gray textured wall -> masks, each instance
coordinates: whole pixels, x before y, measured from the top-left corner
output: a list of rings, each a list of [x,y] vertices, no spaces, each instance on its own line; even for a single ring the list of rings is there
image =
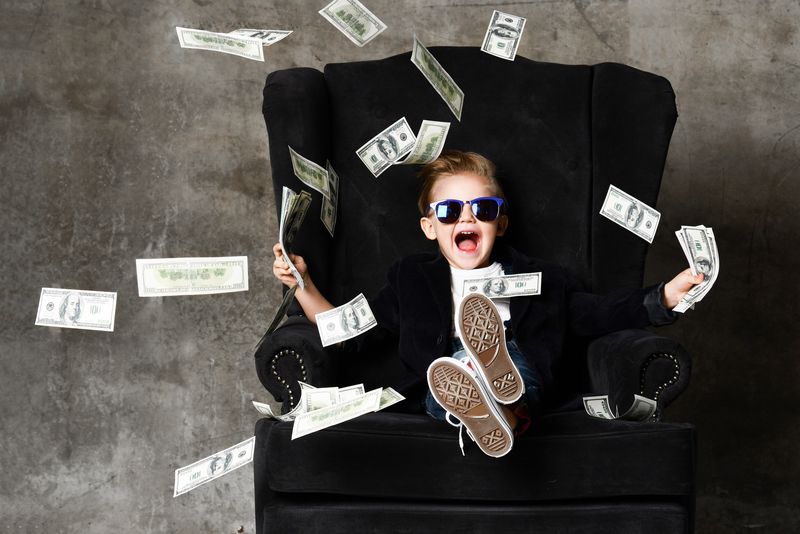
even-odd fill
[[[695,422],[699,430],[698,532],[788,532],[800,530],[799,376],[797,324],[800,298],[797,205],[800,198],[800,5],[797,1],[609,0],[486,2],[368,0],[368,4],[390,28],[364,49],[355,47],[316,13],[328,0],[160,1],[92,0],[1,1],[0,6],[0,147],[2,248],[0,346],[0,459],[0,524],[9,532],[21,526],[48,532],[253,532],[252,473],[249,467],[173,500],[173,469],[250,436],[257,416],[248,403],[266,397],[253,372],[252,349],[281,293],[269,270],[269,246],[277,238],[265,130],[260,113],[263,78],[274,69],[383,57],[408,50],[414,30],[428,45],[479,45],[493,5],[528,18],[519,54],[533,59],[567,63],[622,62],[666,76],[675,85],[680,112],[658,206],[664,217],[648,261],[647,281],[662,279],[683,267],[682,255],[671,230],[684,223],[714,226],[722,256],[722,277],[709,298],[668,331],[695,354],[693,385],[668,414],[670,419]],[[246,254],[250,259],[250,292],[204,297],[140,299],[135,286],[135,258]],[[39,291],[44,286],[119,291],[115,333],[34,327]],[[222,31],[243,27],[294,29],[295,34],[266,50],[266,63],[178,48],[175,25]]]

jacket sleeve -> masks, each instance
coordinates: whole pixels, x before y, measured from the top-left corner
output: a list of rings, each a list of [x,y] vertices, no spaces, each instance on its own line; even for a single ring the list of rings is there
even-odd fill
[[[399,262],[392,265],[389,270],[387,276],[387,281],[374,298],[370,300],[370,306],[379,326],[398,336],[400,327],[399,320],[399,308],[398,291],[400,263]]]
[[[575,290],[577,281],[571,280],[567,283],[568,321],[570,330],[576,335],[586,337],[596,337],[621,330],[669,324],[676,319],[677,314],[665,308],[661,300],[661,291],[663,283],[643,288],[618,290],[607,295],[599,295]]]

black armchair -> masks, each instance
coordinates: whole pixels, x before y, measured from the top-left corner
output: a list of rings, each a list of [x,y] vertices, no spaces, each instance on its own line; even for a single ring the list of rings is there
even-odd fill
[[[420,402],[426,387],[402,366],[391,344],[365,355],[322,348],[315,328],[295,305],[288,320],[263,343],[255,356],[259,379],[288,411],[299,399],[298,379],[316,385],[393,386],[408,398],[389,412],[374,413],[291,442],[291,424],[262,419],[256,425],[255,483],[256,521],[259,532],[593,532],[693,532],[696,433],[691,425],[659,422],[662,411],[689,384],[690,357],[678,343],[644,330],[627,330],[597,339],[569,339],[556,376],[560,388],[548,400],[545,412],[506,457],[492,460],[473,448],[462,458],[452,428],[421,413]],[[324,72],[300,68],[270,73],[263,93],[275,198],[285,185],[297,190],[305,187],[293,174],[287,146],[322,165],[329,159],[340,177],[338,221],[333,239],[316,216],[322,203],[316,192],[294,250],[305,257],[317,286],[335,304],[342,304],[359,293],[374,294],[383,283],[386,270],[399,257],[433,247],[418,230],[416,167],[394,166],[375,180],[355,154],[357,147],[403,115],[414,129],[425,119],[452,121],[446,146],[479,152],[493,160],[510,201],[508,243],[524,252],[567,266],[589,290],[598,293],[642,285],[647,243],[598,215],[610,183],[655,206],[672,130],[677,116],[672,88],[666,79],[619,64],[572,66],[534,62],[518,56],[514,62],[501,61],[474,48],[436,47],[430,49],[466,93],[463,117],[459,123],[405,54],[375,61],[327,65]],[[582,411],[581,394],[608,394],[622,413],[638,393],[658,400],[658,411],[651,422],[593,420]]]

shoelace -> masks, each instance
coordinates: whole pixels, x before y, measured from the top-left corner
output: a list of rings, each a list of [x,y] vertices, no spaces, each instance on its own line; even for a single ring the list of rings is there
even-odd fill
[[[463,431],[464,427],[463,423],[459,421],[456,424],[451,418],[453,414],[446,412],[445,416],[445,420],[452,426],[459,428],[459,445],[461,452],[462,456],[465,456],[463,436]]]

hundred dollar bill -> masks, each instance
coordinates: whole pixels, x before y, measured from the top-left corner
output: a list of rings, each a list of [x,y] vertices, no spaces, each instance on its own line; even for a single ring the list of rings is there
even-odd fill
[[[525,273],[485,278],[465,280],[463,286],[463,294],[466,295],[470,293],[480,293],[490,298],[538,295],[541,293],[541,272],[534,273]]]
[[[174,497],[181,495],[205,483],[220,477],[238,468],[248,464],[253,460],[255,437],[252,437],[240,443],[187,466],[175,470]]]
[[[441,97],[460,122],[464,101],[464,93],[436,59],[421,43],[414,35],[411,61],[417,67]]]
[[[513,61],[515,57],[520,39],[525,25],[526,19],[522,17],[512,15],[494,10],[482,44],[481,50],[489,54],[505,59]]]
[[[206,31],[180,27],[176,27],[181,48],[206,50],[230,54],[253,60],[264,61],[262,39]]]
[[[633,404],[625,413],[620,416],[617,411],[612,411],[610,405],[609,399],[607,395],[583,397],[583,401],[586,412],[593,417],[607,419],[618,419],[644,421],[650,418],[655,412],[658,404],[653,400],[637,394],[635,394]]]
[[[383,172],[412,150],[416,142],[416,138],[404,116],[394,123],[368,141],[355,152],[358,156],[376,178]]]
[[[246,256],[228,257],[167,258],[149,259],[136,259],[136,265],[139,297],[185,296],[248,291],[248,264]]]
[[[318,12],[321,15],[356,45],[362,47],[386,29],[386,25],[368,9],[357,0],[334,0]]]
[[[69,328],[113,332],[117,293],[96,291],[55,288],[42,288],[41,290],[35,325],[52,327]]]
[[[298,415],[293,424],[292,440],[349,420],[364,414],[377,411],[380,407],[382,388],[377,388],[347,401],[314,411]]]
[[[252,401],[254,408],[260,413],[269,417],[273,419],[282,420],[290,420],[288,419],[283,419],[283,416],[280,414],[275,414],[269,404],[256,401]]]
[[[283,260],[289,267],[299,287],[304,290],[304,282],[301,275],[291,260],[289,256],[293,249],[293,243],[310,205],[311,201],[311,196],[307,191],[302,191],[298,194],[284,186],[282,190],[282,204],[279,225],[279,241],[283,254]]]
[[[301,399],[302,408],[300,413],[305,413],[310,412],[336,404],[339,398],[339,387],[321,387],[310,390],[306,390],[302,392]]]
[[[652,243],[660,218],[660,213],[656,210],[624,192],[611,184],[601,209],[600,214],[649,242]]]
[[[350,386],[342,387],[338,388],[338,398],[337,402],[343,402],[349,400],[365,393],[364,384],[356,384]]]
[[[329,183],[329,178],[326,169],[299,154],[291,147],[289,147],[290,155],[294,173],[302,182],[321,193],[325,198],[330,198]]]
[[[679,313],[683,313],[705,297],[713,286],[718,277],[720,262],[719,255],[712,227],[698,226],[682,226],[680,230],[675,233],[688,261],[692,274],[696,275],[702,273],[704,277],[703,281],[690,289],[673,310]]]
[[[634,397],[634,401],[630,408],[623,414],[619,417],[622,419],[629,420],[644,421],[650,418],[655,412],[657,408],[657,404],[654,400],[635,394]]]
[[[674,310],[678,312],[683,312],[689,308],[694,308],[694,305],[705,297],[713,286],[718,276],[720,265],[720,260],[715,238],[712,228],[700,225],[696,227],[683,226],[676,234],[681,243],[693,274],[703,274],[703,281],[689,290]]]
[[[228,33],[231,35],[261,40],[263,46],[269,46],[283,39],[294,32],[287,30],[242,29],[238,29]]]
[[[271,418],[283,422],[292,421],[300,414],[306,412],[309,404],[306,398],[309,394],[313,394],[318,388],[298,380],[301,392],[300,398],[296,406],[291,410],[285,414],[278,414],[274,413],[268,404],[255,401],[252,401],[253,406],[258,412]]]
[[[328,346],[357,336],[376,326],[377,322],[363,294],[359,295],[349,302],[341,306],[316,315],[316,322],[323,346]]]
[[[339,178],[329,162],[327,162],[328,186],[330,193],[330,199],[323,196],[320,218],[323,224],[329,232],[332,238],[334,236],[334,232],[337,219],[338,201]]]
[[[450,126],[450,122],[443,122],[427,120],[423,120],[422,124],[416,137],[416,140],[411,152],[406,159],[398,163],[405,164],[424,164],[432,161],[438,157],[443,149]]]
[[[258,412],[271,418],[282,422],[293,421],[301,412],[303,414],[308,403],[304,401],[304,397],[317,388],[301,381],[298,381],[301,391],[301,395],[296,406],[291,410],[285,414],[275,414],[268,404],[255,401],[252,401],[253,406]]]
[[[676,233],[682,245],[693,276],[702,273],[705,279],[709,279],[713,273],[714,269],[713,258],[710,242],[706,227],[702,226],[693,227],[687,226],[683,226]]]
[[[381,396],[380,403],[378,410],[381,410],[387,407],[397,403],[405,399],[405,397],[391,387],[387,387],[383,389]]]
[[[583,397],[583,403],[587,414],[594,417],[608,419],[615,419],[616,416],[610,407],[609,400],[607,395],[601,396],[591,396]]]

